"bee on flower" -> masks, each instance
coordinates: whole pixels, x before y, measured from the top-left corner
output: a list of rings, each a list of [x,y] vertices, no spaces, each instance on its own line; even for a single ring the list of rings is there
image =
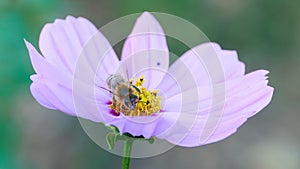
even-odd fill
[[[58,19],[53,23],[46,24],[41,32],[39,42],[40,54],[29,42],[25,41],[35,73],[31,78],[32,82],[30,89],[33,96],[40,104],[47,108],[61,111],[67,114],[102,123],[117,128],[121,135],[127,133],[134,137],[142,137],[146,139],[155,137],[180,146],[189,147],[199,146],[222,140],[233,134],[249,118],[257,113],[270,103],[273,93],[273,88],[269,86],[266,77],[269,71],[259,70],[246,74],[244,64],[238,60],[237,52],[223,49],[216,43],[209,42],[196,46],[185,53],[171,65],[169,65],[169,51],[163,29],[158,21],[148,12],[144,12],[137,20],[131,33],[125,41],[120,59],[113,50],[107,51],[113,48],[103,34],[88,20],[81,17],[77,18],[69,16],[65,19]],[[103,56],[100,66],[91,66],[96,80],[107,82],[87,86],[84,75],[79,79],[75,72],[81,68],[76,65],[82,52],[87,58],[91,55]],[[209,58],[212,54],[216,55],[221,66],[223,76],[217,77],[212,81],[199,57]],[[203,142],[200,138],[212,129],[205,127],[206,121],[217,113],[216,107],[222,105],[222,112],[213,131]],[[83,101],[74,104],[74,88],[73,82],[76,78],[83,87],[81,93],[75,96]],[[224,99],[213,105],[211,103],[215,95],[224,94]],[[209,89],[223,85],[225,90],[221,93],[214,93]],[[93,49],[84,47],[91,39],[95,49],[99,53],[89,52]],[[129,79],[126,79],[124,74],[119,74],[118,69],[123,66],[127,70]],[[92,99],[97,103],[97,109],[93,109],[89,105]],[[86,89],[91,86],[94,92],[92,96]],[[146,122],[137,123],[135,119],[140,117]],[[81,110],[77,111],[75,105],[80,104]],[[147,122],[150,117],[158,117],[154,120]],[[178,84],[186,85],[179,90]],[[84,74],[85,70],[79,70]],[[96,40],[92,39],[96,36]]]

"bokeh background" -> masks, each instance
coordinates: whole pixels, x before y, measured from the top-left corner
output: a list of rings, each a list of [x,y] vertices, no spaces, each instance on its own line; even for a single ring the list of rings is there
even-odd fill
[[[29,91],[30,81],[29,76],[34,73],[23,41],[24,37],[37,47],[39,34],[44,24],[51,22],[56,18],[63,18],[67,15],[84,16],[100,27],[113,20],[125,15],[145,11],[155,11],[173,14],[188,20],[200,28],[211,40],[220,43],[224,49],[237,49],[240,59],[246,63],[248,71],[264,68],[270,70],[269,78],[271,84],[276,90],[271,104],[241,127],[236,134],[225,140],[214,144],[191,149],[176,147],[161,155],[150,158],[132,160],[132,169],[172,168],[177,169],[185,168],[220,169],[231,169],[235,168],[252,169],[300,169],[300,92],[299,88],[300,58],[300,1],[294,0],[183,0],[176,1],[172,0],[81,0],[0,0],[0,163],[0,169],[81,169],[120,168],[122,159],[103,150],[90,140],[81,128],[77,119],[56,111],[48,110],[36,103]],[[180,55],[184,50],[170,40],[170,50],[174,53]]]

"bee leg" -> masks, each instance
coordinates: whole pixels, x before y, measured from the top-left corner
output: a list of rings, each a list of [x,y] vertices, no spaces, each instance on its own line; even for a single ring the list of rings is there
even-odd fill
[[[129,97],[125,99],[124,103],[128,108],[129,106],[130,110],[134,110],[135,108],[135,104],[132,104],[131,99]]]
[[[112,102],[114,107],[116,107],[116,100],[114,96],[113,97]]]
[[[126,111],[127,109],[125,105],[122,105],[121,107],[123,111]]]
[[[134,85],[130,85],[139,93],[141,93],[140,89]]]
[[[130,96],[130,101],[133,105],[137,105],[136,104],[139,100],[137,96],[133,94]]]

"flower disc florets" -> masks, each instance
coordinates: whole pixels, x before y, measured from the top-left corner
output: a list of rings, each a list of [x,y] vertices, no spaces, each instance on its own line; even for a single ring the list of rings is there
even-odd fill
[[[160,101],[161,101],[160,95],[159,97],[158,94],[159,90],[147,90],[147,88],[143,87],[145,80],[144,76],[139,77],[141,78],[136,78],[136,82],[133,82],[133,79],[130,79],[130,84],[140,90],[133,89],[130,94],[129,96],[130,98],[132,94],[133,95],[137,96],[138,100],[135,104],[135,109],[131,109],[125,106],[124,107],[124,103],[117,101],[119,100],[112,99],[111,103],[110,108],[117,112],[121,112],[122,113],[126,116],[149,116],[155,113],[160,111],[161,107]]]

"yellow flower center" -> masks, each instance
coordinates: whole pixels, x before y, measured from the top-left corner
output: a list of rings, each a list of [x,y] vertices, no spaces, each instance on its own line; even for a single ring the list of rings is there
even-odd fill
[[[116,111],[117,112],[121,112],[126,116],[149,116],[160,111],[161,107],[160,103],[161,99],[158,95],[158,90],[147,90],[143,85],[145,81],[144,76],[142,76],[138,78],[137,77],[135,82],[133,84],[133,79],[130,79],[130,83],[132,90],[130,90],[129,100],[133,95],[137,96],[137,101],[133,103],[135,108],[131,109],[124,104],[124,103],[117,100],[118,99],[113,99],[111,102],[110,108]]]

